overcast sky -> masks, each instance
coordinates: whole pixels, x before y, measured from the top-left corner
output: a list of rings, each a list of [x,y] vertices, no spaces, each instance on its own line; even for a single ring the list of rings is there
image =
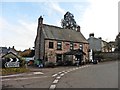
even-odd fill
[[[74,16],[75,20],[77,23],[77,24],[81,26],[81,31],[87,40],[88,38],[90,33],[94,33],[96,38],[101,37],[102,37],[102,39],[109,42],[110,41],[114,41],[118,32],[118,1],[120,1],[120,0],[71,0],[63,1],[65,0],[60,1],[56,0],[47,1],[41,0],[15,0],[2,0],[2,2],[0,2],[0,28],[0,37],[2,38],[0,42],[0,46],[5,47],[3,46],[9,47],[16,46],[14,47],[18,50],[23,50],[25,49],[34,47],[34,43],[37,32],[37,26],[38,18],[42,15],[44,19],[43,23],[61,27],[61,19],[63,19],[64,14],[68,11],[72,13]]]

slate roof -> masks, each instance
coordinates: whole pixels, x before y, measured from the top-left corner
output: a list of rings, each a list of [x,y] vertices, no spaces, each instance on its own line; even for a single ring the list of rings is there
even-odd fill
[[[11,52],[8,53],[2,56],[2,58],[10,57],[17,58],[15,57],[20,58],[18,56]]]
[[[47,39],[61,40],[64,41],[70,41],[77,42],[88,43],[88,42],[82,34],[83,33],[79,32],[69,29],[64,29],[60,27],[49,25],[43,24],[43,32],[46,40]]]
[[[104,43],[108,43],[107,42],[101,39],[93,37],[89,37],[88,40],[89,41],[91,39],[96,40],[100,40]]]

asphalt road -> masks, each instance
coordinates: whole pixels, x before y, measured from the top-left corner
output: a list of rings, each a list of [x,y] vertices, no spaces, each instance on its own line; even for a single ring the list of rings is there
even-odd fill
[[[10,77],[6,77],[2,78],[2,84],[3,88],[47,88],[51,89],[60,88],[118,88],[118,62],[114,61],[116,62],[107,62],[94,65],[87,65],[79,67],[62,67],[46,69],[32,69],[33,71],[31,75],[30,73],[29,73],[18,76]],[[44,74],[40,74],[41,71]],[[33,75],[33,72],[37,72],[38,73],[34,73]]]
[[[57,88],[118,88],[118,63],[116,62],[108,62],[104,63],[91,66],[87,68],[79,69],[73,72],[66,75],[62,78],[61,79],[57,85]]]

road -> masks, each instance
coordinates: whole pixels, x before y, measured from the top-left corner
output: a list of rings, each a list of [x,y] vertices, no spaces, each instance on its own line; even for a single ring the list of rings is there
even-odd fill
[[[71,73],[67,75],[66,75],[62,78],[61,79],[57,85],[57,88],[117,88],[118,86],[118,67],[116,62],[111,62],[113,63],[106,63],[102,64],[94,65],[88,68],[79,69],[79,70],[73,72],[75,73]]]
[[[39,70],[41,69],[36,69],[36,73],[32,74],[25,74],[20,76],[8,77],[4,77],[2,80],[2,86],[5,88],[47,88],[51,89],[62,88],[118,88],[118,62],[114,61],[110,62],[106,62],[93,65],[92,64],[88,65],[86,65],[79,67],[62,67],[46,69]],[[40,71],[45,74],[41,74],[39,73]]]

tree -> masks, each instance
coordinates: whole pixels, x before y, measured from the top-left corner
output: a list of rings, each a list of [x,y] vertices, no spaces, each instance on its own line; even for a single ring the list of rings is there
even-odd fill
[[[21,56],[24,57],[33,57],[35,53],[35,51],[30,49],[27,49],[22,52],[18,54]]]
[[[120,52],[120,31],[119,33],[116,37],[115,41],[116,47],[115,51],[116,51]]]
[[[69,29],[76,30],[78,25],[77,26],[76,22],[74,18],[74,15],[69,12],[66,12],[65,16],[64,14],[64,19],[61,20],[61,26],[66,29]]]

